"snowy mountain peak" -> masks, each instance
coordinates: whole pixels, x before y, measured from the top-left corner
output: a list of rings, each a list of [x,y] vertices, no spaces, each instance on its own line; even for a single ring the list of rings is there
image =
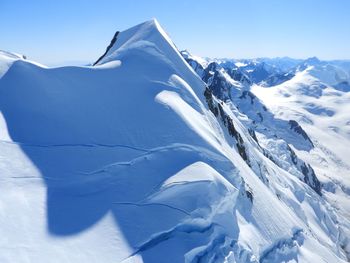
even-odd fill
[[[109,47],[107,48],[106,52],[95,64],[99,65],[111,61],[119,59],[122,54],[127,53],[131,50],[138,50],[142,49],[151,52],[158,50],[166,54],[172,49],[177,50],[171,39],[160,25],[156,19],[151,20],[147,21],[119,33],[118,31],[114,36]],[[174,51],[170,52],[174,54]]]
[[[328,143],[334,139],[317,131],[325,126],[331,114],[341,117],[335,130],[348,125],[348,107],[336,113],[340,97],[330,102],[334,90],[320,89],[306,71],[292,76],[278,76],[280,62],[288,69],[294,62],[254,60],[228,70],[228,65],[217,61],[203,63],[188,52],[183,52],[183,58],[169,37],[156,20],[150,20],[114,35],[104,55],[91,67],[70,67],[48,68],[8,55],[0,56],[0,65],[11,60],[7,72],[0,80],[0,224],[0,236],[5,237],[6,245],[1,247],[0,262],[49,262],[53,258],[59,262],[131,262],[140,263],[163,262],[175,263],[182,262],[242,262],[257,263],[293,261],[298,262],[344,262],[350,254],[350,229],[348,200],[350,185],[345,179],[348,174],[347,158],[338,158],[339,153],[346,157],[349,147],[346,138],[333,133],[329,136],[336,137],[336,149],[328,150]],[[276,78],[271,83],[291,78],[278,86],[266,88],[252,84],[272,75]],[[328,93],[324,105],[320,104],[324,91]],[[320,112],[325,112],[328,116],[312,117]],[[298,101],[292,105],[293,94],[297,94]],[[305,92],[305,87],[310,90],[306,97],[298,93]],[[271,106],[282,105],[280,113]],[[349,105],[344,94],[344,106]]]

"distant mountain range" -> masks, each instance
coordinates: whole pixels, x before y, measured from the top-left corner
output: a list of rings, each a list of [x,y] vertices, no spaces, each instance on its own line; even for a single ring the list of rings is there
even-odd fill
[[[329,85],[333,86],[342,90],[349,91],[350,87],[350,60],[321,61],[314,56],[304,60],[300,59],[295,59],[287,57],[246,59],[220,59],[200,58],[193,56],[186,50],[180,52],[190,63],[198,63],[202,68],[206,68],[212,63],[211,67],[218,65],[224,69],[229,74],[232,79],[250,85],[254,83],[266,87],[277,85],[293,78],[297,73],[308,69],[310,74]]]

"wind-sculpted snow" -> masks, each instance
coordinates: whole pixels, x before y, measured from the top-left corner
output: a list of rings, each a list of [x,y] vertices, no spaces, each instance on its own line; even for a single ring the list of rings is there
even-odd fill
[[[277,118],[252,92],[246,90],[247,85],[231,79],[222,66],[214,64],[204,73],[208,75],[207,85],[185,61],[158,22],[153,20],[119,33],[97,64],[91,67],[72,67],[48,68],[21,58],[1,59],[7,65],[0,80],[0,225],[0,262],[251,262],[280,262],[282,258],[301,262],[312,262],[316,255],[319,262],[345,262],[349,244],[349,223],[323,196],[327,190],[316,187],[319,169],[313,170],[314,159],[304,160],[305,154],[312,151],[326,154],[328,148],[319,148],[319,142],[310,137],[314,147],[301,134],[290,129],[289,120]],[[215,86],[220,95],[221,83],[230,80],[224,93],[228,96],[226,102],[216,96],[211,88]],[[208,66],[204,60],[194,63],[196,58],[188,54],[194,65]],[[325,188],[331,191],[336,184],[328,183]]]

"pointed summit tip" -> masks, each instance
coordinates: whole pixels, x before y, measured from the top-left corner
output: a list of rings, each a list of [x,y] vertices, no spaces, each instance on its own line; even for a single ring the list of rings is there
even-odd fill
[[[158,28],[161,27],[157,19],[155,18],[150,18],[152,19],[143,22],[131,28],[137,28],[152,27]]]
[[[151,22],[155,24],[159,24],[158,20],[155,18],[153,18],[149,20]]]
[[[119,54],[129,46],[133,46],[133,44],[140,41],[152,43],[161,49],[168,49],[168,47],[177,51],[176,47],[166,32],[160,25],[156,17],[146,21],[123,31],[119,31],[115,34],[105,52],[93,65],[97,65],[105,63],[109,61],[117,59]]]

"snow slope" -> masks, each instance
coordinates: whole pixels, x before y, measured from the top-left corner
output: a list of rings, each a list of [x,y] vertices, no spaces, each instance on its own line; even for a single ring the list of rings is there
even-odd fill
[[[255,85],[243,85],[246,81],[238,83],[242,85],[233,84],[231,77],[222,73],[222,68],[217,67],[217,71],[212,66],[211,80],[202,75],[203,80],[207,83],[210,90],[218,97],[221,104],[228,106],[228,112],[236,116],[248,131],[247,132],[257,144],[254,148],[258,150],[280,168],[303,181],[325,198],[338,213],[337,221],[342,227],[341,233],[345,248],[347,243],[349,220],[349,205],[348,176],[349,166],[337,156],[347,159],[346,151],[348,147],[349,140],[346,129],[348,98],[348,93],[340,92],[328,86],[310,74],[311,66],[299,72],[290,81],[286,81],[279,86],[267,88]],[[245,155],[255,173],[266,181],[272,180],[266,178],[266,168],[265,161],[248,149]],[[345,136],[336,141],[332,135],[325,139],[315,136],[309,129],[319,130],[323,134],[327,134],[326,126],[321,126],[320,120]],[[336,107],[340,113],[336,117],[326,107]],[[338,151],[336,155],[330,148]],[[310,113],[317,116],[314,120]],[[230,69],[224,69],[230,73]],[[305,107],[308,111],[302,111]],[[341,148],[345,152],[339,152]],[[208,71],[204,67],[204,72]],[[222,119],[222,114],[218,114]],[[274,191],[279,192],[276,188]]]
[[[310,163],[323,183],[325,191],[323,196],[349,221],[350,209],[350,203],[348,199],[350,186],[350,179],[349,175],[350,167],[350,158],[348,153],[350,145],[350,124],[349,120],[350,102],[350,93],[339,90],[335,88],[315,77],[313,68],[309,68],[300,72],[292,79],[282,84],[267,89],[255,85],[252,90],[272,111],[282,119],[293,119],[297,120],[311,137],[316,147],[309,153],[300,150],[299,154],[305,160]]]
[[[1,65],[7,65],[0,80],[0,185],[1,262],[279,262],[283,261],[306,262],[345,262],[349,244],[345,237],[349,227],[327,201],[300,177],[301,160],[297,159],[294,172],[268,158],[249,131],[249,127],[233,103],[225,103],[213,95],[209,88],[186,62],[168,36],[155,19],[119,33],[115,42],[96,66],[49,68],[20,59],[1,57]],[[300,138],[300,133],[286,139]]]

